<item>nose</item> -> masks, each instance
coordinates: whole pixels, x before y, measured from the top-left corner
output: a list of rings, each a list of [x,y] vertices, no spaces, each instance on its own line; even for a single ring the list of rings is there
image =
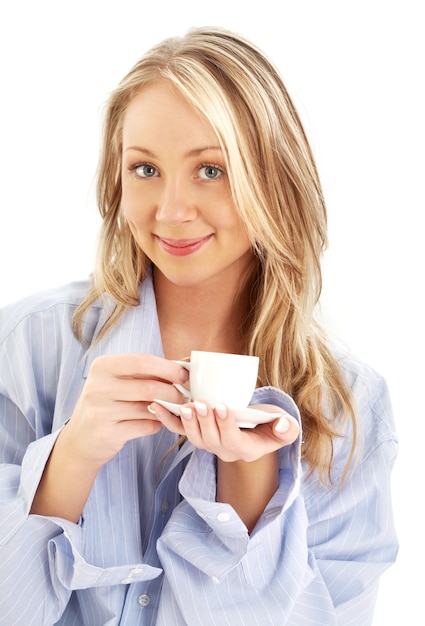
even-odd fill
[[[192,221],[196,217],[197,213],[196,205],[189,188],[189,185],[177,178],[164,181],[162,191],[158,201],[156,216],[157,221],[164,223],[171,226],[176,226],[186,222]]]

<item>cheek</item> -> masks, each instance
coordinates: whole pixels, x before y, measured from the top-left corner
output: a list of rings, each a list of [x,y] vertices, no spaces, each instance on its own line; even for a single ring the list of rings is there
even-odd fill
[[[241,216],[237,212],[234,207],[233,210],[228,214],[227,219],[229,230],[235,231],[242,242],[248,239],[248,232],[245,224]]]
[[[136,192],[127,186],[123,186],[122,192],[121,203],[122,211],[125,217],[128,222],[137,224],[145,219],[147,214],[146,205],[139,193]]]

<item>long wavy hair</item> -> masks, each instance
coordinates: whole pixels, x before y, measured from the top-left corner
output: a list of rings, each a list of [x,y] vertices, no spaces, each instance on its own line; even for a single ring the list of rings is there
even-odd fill
[[[160,80],[169,80],[211,124],[226,156],[231,190],[235,204],[246,226],[257,260],[254,274],[249,277],[251,304],[245,323],[243,352],[260,356],[259,385],[270,385],[283,389],[293,397],[299,407],[303,426],[303,456],[312,471],[317,470],[322,480],[329,477],[332,463],[333,439],[344,430],[347,420],[351,423],[352,448],[347,467],[351,462],[356,442],[356,416],[350,389],[336,360],[329,348],[325,333],[314,316],[321,289],[321,256],[327,244],[327,224],[326,209],[315,162],[299,116],[276,68],[255,45],[239,35],[220,28],[193,28],[183,37],[167,39],[147,52],[120,83],[109,99],[105,112],[103,142],[99,164],[97,194],[99,210],[103,219],[91,290],[75,312],[74,332],[82,341],[84,316],[92,303],[102,295],[109,295],[115,303],[114,311],[103,328],[102,335],[110,329],[126,309],[139,303],[139,285],[146,275],[150,261],[137,245],[121,212],[122,125],[128,104],[145,85]]]

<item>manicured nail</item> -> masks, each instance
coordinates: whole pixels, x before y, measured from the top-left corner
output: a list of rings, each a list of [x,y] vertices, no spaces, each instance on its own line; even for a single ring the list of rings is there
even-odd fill
[[[154,409],[153,410],[152,405],[148,405],[147,408],[148,412],[149,412],[154,415],[156,415],[156,413]]]
[[[275,430],[280,433],[286,432],[289,428],[290,424],[287,418],[283,417],[281,417],[275,427]]]
[[[208,412],[207,406],[203,403],[198,401],[195,401],[194,404],[197,412],[202,418],[202,416],[206,416]]]
[[[182,366],[179,372],[179,376],[182,383],[186,383],[189,378],[189,374],[188,370],[183,367]]]
[[[192,409],[188,407],[181,407],[180,414],[181,412],[181,416],[188,420],[190,420],[192,417]]]
[[[214,407],[217,414],[221,419],[225,419],[227,416],[227,407],[223,404],[219,403],[221,404],[214,405],[216,406]]]

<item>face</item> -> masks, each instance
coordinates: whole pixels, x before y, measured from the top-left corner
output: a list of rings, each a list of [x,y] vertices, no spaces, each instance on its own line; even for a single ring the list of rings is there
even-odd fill
[[[123,126],[122,208],[136,242],[161,274],[176,285],[189,286],[213,281],[234,280],[235,284],[252,259],[250,242],[232,199],[224,156],[215,133],[209,124],[169,82],[161,81],[144,87],[130,103],[125,115]]]

